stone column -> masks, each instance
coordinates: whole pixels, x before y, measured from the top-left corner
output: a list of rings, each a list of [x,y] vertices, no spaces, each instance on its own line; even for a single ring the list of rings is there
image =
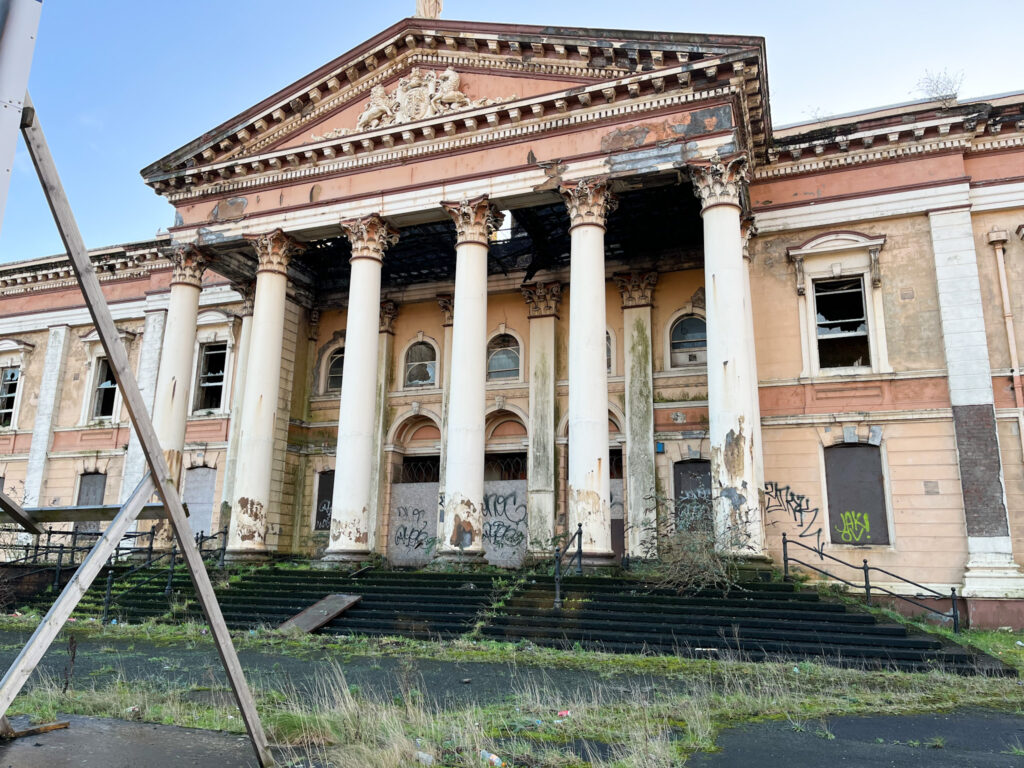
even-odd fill
[[[622,299],[624,330],[625,419],[626,438],[625,460],[628,476],[626,485],[627,553],[631,558],[651,558],[657,555],[656,509],[652,499],[655,493],[655,456],[653,412],[653,372],[651,316],[654,288],[658,279],[658,272],[635,272],[614,275]]]
[[[234,492],[242,419],[242,414],[246,385],[248,363],[251,344],[255,284],[251,282],[235,284],[234,289],[242,295],[242,305],[239,311],[241,322],[238,340],[230,408],[231,413],[225,465],[225,472],[222,484],[221,527],[229,515]]]
[[[369,545],[373,552],[383,543],[378,540],[380,528],[378,523],[385,518],[386,510],[384,506],[385,486],[388,481],[384,458],[384,447],[388,393],[391,385],[394,342],[393,323],[399,311],[399,305],[394,300],[383,300],[380,304],[378,344],[378,358],[376,376],[376,398],[374,416],[373,462],[371,467],[370,497],[368,523]],[[386,547],[380,547],[379,551],[386,551]]]
[[[757,472],[762,448],[759,440],[756,366],[750,342],[753,330],[747,269],[744,259],[740,217],[742,185],[747,181],[747,158],[741,155],[724,160],[716,156],[704,163],[692,165],[690,169],[696,195],[701,199],[704,232],[708,386],[712,489],[716,528],[721,546],[743,553],[759,554],[763,551],[764,537]]]
[[[962,592],[965,597],[988,598],[1024,598],[1024,572],[1014,560],[1008,519],[995,413],[991,368],[974,237],[969,202],[961,208],[931,212],[929,218],[937,281],[940,316],[947,367],[967,536],[968,557]]]
[[[613,210],[615,202],[604,180],[583,180],[576,184],[563,186],[560,191],[567,205],[570,221],[571,254],[570,275],[569,356],[568,531],[574,533],[579,523],[583,523],[583,547],[589,557],[609,558],[613,555],[611,540],[608,409],[606,347],[606,308],[604,242],[607,215]]]
[[[55,412],[61,394],[67,350],[68,325],[50,327],[48,334],[43,373],[37,397],[37,403],[31,443],[27,463],[23,507],[43,506],[41,497],[46,471],[47,460],[52,441]]]
[[[484,195],[469,201],[441,203],[455,223],[457,236],[452,353],[453,364],[449,383],[449,411],[445,446],[446,464],[438,533],[443,550],[482,553],[482,517],[484,482],[487,286],[487,261],[489,237],[500,225],[503,216]]]
[[[207,264],[206,256],[197,246],[187,245],[175,250],[172,255],[173,266],[168,311],[154,401],[153,426],[160,443],[168,469],[170,482],[180,490],[182,460],[189,403],[192,392],[192,369],[195,347],[198,310],[202,276]],[[171,542],[171,527],[165,519],[154,525],[158,537],[157,546],[169,547]]]
[[[442,388],[441,439],[441,450],[439,460],[439,487],[444,488],[446,474],[448,414],[450,395],[451,364],[452,360],[453,314],[454,307],[453,298],[450,294],[441,294],[437,298],[442,317],[443,340],[441,379]]]
[[[556,496],[557,478],[555,460],[555,411],[556,389],[555,362],[555,335],[562,285],[557,282],[524,284],[521,289],[528,307],[530,356],[529,361],[529,431],[527,492],[528,552],[539,555],[550,555],[555,533]]]
[[[287,285],[287,267],[291,257],[304,247],[278,229],[268,233],[246,237],[254,246],[258,262],[251,335],[253,340],[245,373],[247,379],[241,413],[241,421],[229,533],[228,548],[234,558],[261,557],[266,553],[267,521],[279,394]]]
[[[360,219],[343,221],[341,226],[352,247],[350,283],[346,318],[345,355],[342,383],[330,536],[324,559],[367,558],[371,548],[369,513],[371,494],[371,475],[375,461],[374,442],[379,343],[381,270],[384,250],[398,240],[398,233],[378,215],[374,214]]]
[[[160,368],[164,329],[167,314],[164,309],[146,311],[137,377],[138,386],[148,411],[152,416],[156,382]],[[125,458],[122,482],[119,498],[122,504],[127,500],[148,469],[136,431],[132,426]]]

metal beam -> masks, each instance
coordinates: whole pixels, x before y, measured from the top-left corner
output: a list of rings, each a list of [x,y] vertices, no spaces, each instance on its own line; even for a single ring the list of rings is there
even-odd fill
[[[76,223],[29,95],[27,93],[21,126],[25,141],[67,252],[70,257],[87,305],[133,424],[158,492],[165,506],[198,598],[204,612],[259,763],[265,768],[275,764],[250,690],[196,543],[192,537],[185,511],[169,473],[165,459],[137,383],[131,370],[125,349],[116,328]]]
[[[112,554],[155,488],[152,476],[148,473],[136,488],[116,517],[91,550],[40,623],[27,643],[10,667],[0,683],[0,712],[5,716],[9,707],[53,641]]]
[[[0,490],[0,510],[13,520],[17,524],[22,526],[25,530],[33,534],[39,535],[45,532],[38,524],[38,520]]]

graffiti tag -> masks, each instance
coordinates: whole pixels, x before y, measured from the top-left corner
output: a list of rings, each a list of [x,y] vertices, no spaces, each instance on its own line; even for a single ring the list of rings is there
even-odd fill
[[[809,501],[806,496],[793,492],[789,486],[781,486],[774,481],[766,482],[765,491],[765,514],[768,515],[780,512],[791,517],[798,527],[798,538],[813,538],[815,542],[815,548],[820,555],[823,549],[821,525],[817,525],[819,509],[810,507]]]
[[[406,520],[395,526],[392,540],[395,546],[411,549],[417,549],[425,546],[430,537],[427,528],[425,511],[419,508],[400,506],[396,508],[396,516],[399,521]]]
[[[835,529],[844,543],[859,543],[864,539],[870,542],[870,521],[867,513],[863,513],[849,510],[841,513],[840,518],[840,525]]]
[[[525,533],[520,526],[525,522],[527,515],[527,507],[525,503],[520,503],[516,492],[508,493],[488,493],[484,495],[482,537],[495,548],[518,547],[525,542]]]

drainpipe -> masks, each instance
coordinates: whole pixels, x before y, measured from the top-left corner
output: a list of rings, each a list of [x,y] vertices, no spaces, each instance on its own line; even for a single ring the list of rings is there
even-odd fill
[[[993,230],[988,233],[988,241],[995,251],[998,275],[1003,308],[1003,315],[1009,351],[1010,365],[1018,424],[1018,435],[1021,443],[1022,459],[1024,461],[1024,397],[1014,329],[1014,318],[1008,288],[1005,266],[1005,245],[1009,237],[1005,230]],[[1018,234],[1024,238],[1024,225],[1018,229]]]

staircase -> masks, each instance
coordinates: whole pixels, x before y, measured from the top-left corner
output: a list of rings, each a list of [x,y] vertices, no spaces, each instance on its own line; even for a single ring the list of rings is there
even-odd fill
[[[554,578],[536,575],[496,577],[485,573],[435,573],[374,570],[357,574],[333,570],[313,570],[286,566],[267,566],[236,574],[230,582],[226,580],[216,589],[226,621],[233,629],[279,624],[332,592],[362,595],[362,601],[319,630],[334,635],[394,635],[427,640],[465,635],[509,642],[529,641],[537,645],[625,653],[679,654],[694,657],[749,660],[812,659],[845,666],[923,671],[936,668],[966,674],[1014,674],[1012,670],[994,659],[930,634],[909,630],[902,624],[880,622],[874,616],[785,583],[750,581],[727,592],[707,591],[682,595],[631,579],[591,576],[562,578],[563,609],[553,609]],[[114,603],[110,614],[131,620],[169,616],[165,565],[161,576],[144,571],[117,585],[114,594],[134,586]],[[179,568],[172,581],[173,618],[202,618],[188,578]],[[105,581],[101,575],[79,610],[79,614],[100,615]]]

